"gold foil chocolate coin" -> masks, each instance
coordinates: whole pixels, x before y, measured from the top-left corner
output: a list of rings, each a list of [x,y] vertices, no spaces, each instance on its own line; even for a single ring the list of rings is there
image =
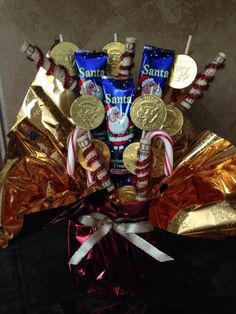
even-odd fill
[[[89,95],[85,95],[77,98],[76,99],[71,106],[70,115],[74,123],[79,127],[86,130],[90,130],[95,129],[103,122],[105,115],[105,111],[103,103],[97,98],[94,96]]]
[[[139,142],[136,142],[129,144],[125,149],[123,153],[123,162],[125,166],[131,173],[135,174],[136,167],[136,163],[138,159],[138,155],[140,144]]]
[[[75,94],[72,90],[68,89],[66,90],[65,90],[60,94],[59,107],[62,112],[66,117],[70,117],[70,112],[71,106],[74,101],[78,96],[76,95]]]
[[[123,186],[116,190],[114,194],[114,197],[118,199],[121,204],[126,204],[136,200],[136,191],[134,187],[132,186],[126,185],[128,186]]]
[[[167,110],[167,116],[163,126],[163,128],[170,136],[174,136],[175,135],[180,131],[182,127],[184,122],[184,118],[182,113],[176,106],[170,105],[168,105],[166,106]]]
[[[78,48],[75,44],[68,42],[60,42],[51,49],[53,50],[49,53],[54,62],[58,65],[64,66],[68,71],[71,76],[76,75],[77,73],[75,65],[74,54],[76,51],[80,51],[79,46]]]
[[[108,171],[109,170],[110,158],[110,151],[107,145],[103,142],[102,141],[93,139],[92,142],[93,143],[98,154],[100,163],[102,163],[105,167]],[[93,167],[87,165],[87,161],[88,161],[83,155],[82,151],[78,146],[77,154],[77,158],[82,167],[87,170],[91,172],[93,172],[96,170],[92,168]]]
[[[162,99],[156,96],[152,95],[144,95],[139,97],[138,97],[132,104],[130,113],[132,122],[141,130],[150,131],[158,129],[160,129],[163,125],[165,121],[167,114],[167,110],[165,105]]]
[[[192,83],[196,77],[197,73],[197,65],[194,59],[188,55],[184,54],[180,54],[176,56],[176,57],[173,68],[171,72],[169,83],[169,86],[176,89],[182,89],[192,84]]]
[[[107,66],[108,75],[114,76],[118,76],[119,74],[119,69],[121,64],[122,58],[123,53],[124,55],[125,50],[125,46],[123,43],[117,42],[112,42],[103,47],[103,51],[107,52],[108,55]]]

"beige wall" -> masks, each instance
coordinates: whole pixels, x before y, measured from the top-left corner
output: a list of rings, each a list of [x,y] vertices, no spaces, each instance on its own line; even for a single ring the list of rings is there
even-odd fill
[[[236,103],[235,99],[236,73],[236,9],[236,1],[224,0],[198,0],[194,1],[172,0],[141,1],[137,0],[96,1],[80,0],[53,0],[49,1],[41,0],[0,0],[0,76],[2,81],[5,105],[9,124],[12,123],[20,107],[26,91],[36,72],[35,66],[21,54],[20,47],[25,40],[35,43],[45,51],[49,48],[58,33],[62,33],[65,40],[75,42],[82,48],[100,49],[108,42],[112,40],[113,33],[117,31],[120,41],[124,41],[126,36],[132,36],[137,37],[136,69],[134,73],[138,72],[143,43],[155,44],[161,47],[175,49],[177,53],[183,52],[188,35],[192,33],[193,37],[190,53],[196,59],[200,72],[209,61],[220,51],[224,51],[227,55],[226,67],[218,73],[217,77],[209,90],[201,101],[195,104],[189,115],[197,129],[208,128],[229,139],[236,144]]]

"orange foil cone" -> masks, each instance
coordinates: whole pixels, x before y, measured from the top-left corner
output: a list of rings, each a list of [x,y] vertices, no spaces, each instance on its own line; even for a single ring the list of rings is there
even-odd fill
[[[171,177],[163,180],[160,184],[155,186],[150,193],[149,197],[151,200],[149,212],[151,222],[155,227],[178,234],[211,238],[221,238],[230,235],[236,235],[236,211],[234,208],[236,192],[236,149],[231,143],[224,139],[209,131],[204,131],[191,146],[180,163],[179,163]]]
[[[8,243],[22,228],[24,215],[70,204],[92,192],[87,188],[85,171],[77,164],[73,179],[66,174],[67,138],[74,126],[67,117],[65,117],[56,105],[63,88],[59,86],[59,82],[46,75],[41,68],[35,81],[30,88],[26,96],[9,136],[8,152],[6,158],[4,166],[0,173],[0,247],[5,247]]]

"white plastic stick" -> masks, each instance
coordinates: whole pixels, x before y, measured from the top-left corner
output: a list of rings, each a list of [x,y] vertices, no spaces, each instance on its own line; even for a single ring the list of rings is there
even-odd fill
[[[188,54],[189,52],[189,50],[192,39],[192,35],[189,35],[188,38],[185,50],[185,52],[183,53]]]

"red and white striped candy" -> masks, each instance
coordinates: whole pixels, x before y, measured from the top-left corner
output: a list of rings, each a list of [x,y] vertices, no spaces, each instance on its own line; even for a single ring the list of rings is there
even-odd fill
[[[95,175],[97,179],[108,192],[112,191],[115,188],[104,166],[100,163],[98,154],[94,146],[89,137],[88,131],[78,138],[77,142],[84,156],[87,160],[88,165],[92,167],[94,170]]]
[[[22,45],[21,50],[27,57],[28,58],[36,63],[37,68],[43,67],[47,72],[45,73],[48,75],[52,75],[62,83],[64,88],[73,90],[77,85],[78,87],[78,80],[77,80],[69,75],[68,71],[63,67],[61,67],[55,64],[52,59],[49,59],[43,55],[42,51],[37,47],[26,42]]]
[[[125,47],[125,51],[122,57],[122,60],[119,72],[119,76],[124,77],[128,77],[130,74],[131,69],[133,64],[134,54],[134,50],[136,39],[136,38],[131,37],[127,37],[126,40]]]
[[[68,143],[67,168],[67,173],[69,176],[73,176],[74,172],[75,162],[75,158],[77,151],[77,141],[79,137],[83,135],[86,131],[80,128],[77,128],[73,130],[70,136]]]
[[[163,141],[165,148],[164,171],[164,172],[166,176],[170,176],[172,174],[173,168],[173,142],[171,138],[166,132],[162,131],[151,131],[146,134],[146,138],[151,141],[153,137],[157,137],[161,139]]]
[[[195,100],[200,97],[210,81],[213,80],[214,76],[215,76],[217,71],[222,65],[226,58],[226,56],[223,52],[219,52],[213,61],[206,67],[205,71],[200,74],[188,93],[187,94],[185,98],[181,103],[182,106],[188,109],[190,109]]]
[[[141,201],[146,200],[148,192],[149,184],[150,157],[151,146],[151,142],[153,137],[158,137],[163,141],[165,148],[164,171],[166,176],[171,176],[173,169],[173,142],[170,136],[166,132],[162,131],[152,131],[147,133],[145,137],[140,140],[140,144],[139,159],[137,163],[136,174],[137,172],[137,181],[136,185],[137,193],[136,199]]]

